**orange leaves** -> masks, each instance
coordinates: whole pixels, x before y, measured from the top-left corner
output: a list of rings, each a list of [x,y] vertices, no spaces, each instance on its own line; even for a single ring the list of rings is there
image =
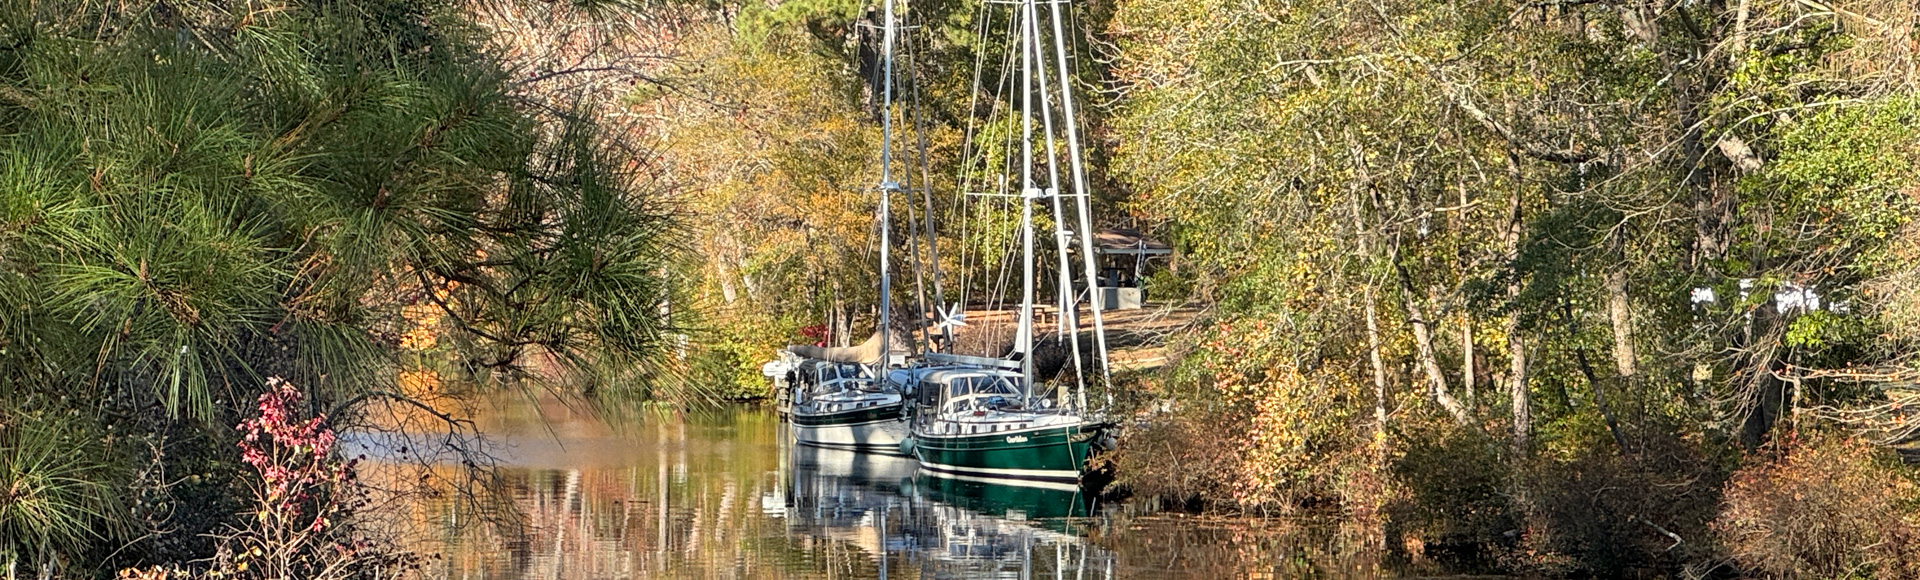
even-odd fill
[[[1240,319],[1223,319],[1211,325],[1185,363],[1204,384],[1200,392],[1216,397],[1230,409],[1228,423],[1215,429],[1214,436],[1227,437],[1237,452],[1232,476],[1240,482],[1231,490],[1233,501],[1243,506],[1285,504],[1299,498],[1337,493],[1330,483],[1339,473],[1327,465],[1330,458],[1366,447],[1351,427],[1351,405],[1343,403],[1358,396],[1358,385],[1343,374],[1325,369],[1303,370],[1295,359],[1302,346],[1300,336],[1278,332],[1278,325],[1263,317]]]
[[[1913,483],[1880,463],[1872,446],[1855,438],[1817,437],[1811,441],[1793,446],[1782,456],[1749,464],[1734,475],[1726,489],[1724,508],[1713,526],[1734,560],[1748,570],[1779,575],[1845,576],[1856,570],[1874,570],[1882,577],[1910,577],[1920,559],[1920,516],[1906,502],[1915,492]]]

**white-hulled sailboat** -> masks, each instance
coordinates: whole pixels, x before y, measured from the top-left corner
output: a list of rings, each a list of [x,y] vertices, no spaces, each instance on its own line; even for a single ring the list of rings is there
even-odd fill
[[[884,380],[884,372],[895,365],[902,352],[896,348],[905,344],[891,330],[890,198],[903,188],[894,180],[892,162],[893,133],[892,120],[894,49],[897,28],[893,0],[881,0],[885,3],[883,33],[883,73],[881,177],[876,218],[880,239],[878,322],[875,334],[860,346],[839,348],[792,346],[788,350],[804,359],[799,363],[789,415],[795,442],[812,446],[895,453],[909,432],[905,411],[909,403],[900,384]]]
[[[896,359],[901,355],[880,356],[890,340],[878,333],[864,344],[849,348],[789,347],[794,353],[804,358],[796,365],[789,410],[789,421],[796,442],[817,447],[896,453],[900,442],[908,433],[904,411],[907,401],[898,385],[876,380],[875,369],[886,369],[888,359]]]
[[[1023,291],[1013,351],[1003,358],[927,354],[916,368],[893,370],[888,378],[917,392],[911,439],[901,447],[919,459],[924,470],[945,476],[1071,488],[1080,483],[1091,452],[1111,442],[1106,432],[1113,426],[1089,412],[1085,395],[1086,374],[1080,367],[1078,306],[1069,248],[1076,237],[1084,287],[1096,287],[1089,198],[1077,128],[1060,0],[1046,1],[1051,45],[1043,48],[1039,1],[993,2],[1015,7],[1008,28],[1017,28],[1021,112],[1019,195]],[[1059,399],[1037,396],[1034,359],[1035,259],[1035,206],[1051,211],[1056,245],[1061,337],[1072,344],[1076,397],[1066,398],[1067,385],[1058,385]],[[1059,192],[1061,164],[1054,119],[1056,97],[1064,120],[1066,157],[1071,173],[1072,193]],[[1096,363],[1103,379],[1107,371],[1105,328],[1099,307],[1091,308]],[[1036,177],[1036,155],[1044,155],[1044,176]],[[1075,215],[1067,215],[1061,198],[1072,198]],[[1068,222],[1078,226],[1079,235],[1063,230]],[[1035,140],[1042,141],[1044,152],[1035,151]],[[1036,116],[1042,125],[1036,135]]]

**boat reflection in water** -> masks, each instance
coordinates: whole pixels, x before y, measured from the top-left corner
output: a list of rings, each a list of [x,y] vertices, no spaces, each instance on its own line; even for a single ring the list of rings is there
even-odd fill
[[[879,577],[958,578],[1101,578],[1111,574],[1113,557],[1072,532],[1073,518],[1090,515],[1093,504],[1076,490],[999,484],[980,480],[952,479],[921,469],[914,459],[791,445],[789,455],[787,510],[783,515],[792,531],[849,543],[874,556]]]
[[[500,499],[488,513],[455,493],[406,496],[378,513],[394,515],[411,549],[440,557],[427,561],[427,577],[466,580],[579,580],[645,578],[784,579],[935,578],[1107,579],[1112,578],[1380,578],[1376,557],[1284,524],[1210,524],[1179,518],[1125,518],[1099,513],[1091,501],[1071,490],[1011,486],[933,476],[908,458],[793,445],[772,411],[744,408],[692,414],[649,414],[616,428],[552,400],[504,405],[474,418],[482,430],[504,441]],[[406,488],[419,478],[399,466],[383,472],[376,462],[362,473],[382,489]],[[444,479],[459,478],[459,468],[432,467]]]

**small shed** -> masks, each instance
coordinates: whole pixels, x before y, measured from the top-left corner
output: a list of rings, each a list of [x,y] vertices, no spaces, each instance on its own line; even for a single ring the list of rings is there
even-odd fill
[[[1148,273],[1152,257],[1171,255],[1171,245],[1148,237],[1138,230],[1130,228],[1102,228],[1095,233],[1093,245],[1099,267],[1097,301],[1103,310],[1141,308],[1146,300],[1142,278]]]

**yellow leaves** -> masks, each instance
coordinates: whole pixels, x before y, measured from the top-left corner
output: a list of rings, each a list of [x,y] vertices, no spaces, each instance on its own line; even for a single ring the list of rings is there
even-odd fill
[[[115,575],[116,580],[165,580],[176,577],[188,577],[184,572],[159,566],[155,566],[147,569],[133,568],[125,568],[118,571]]]
[[[1303,491],[1312,484],[1310,479],[1332,475],[1326,464],[1329,459],[1343,450],[1360,448],[1359,442],[1350,440],[1355,432],[1350,425],[1350,412],[1341,400],[1352,400],[1358,391],[1358,385],[1346,377],[1321,371],[1310,375],[1289,364],[1273,364],[1259,370],[1260,382],[1234,386],[1238,398],[1251,401],[1252,411],[1239,438],[1240,456],[1238,475],[1246,485],[1239,500],[1243,502],[1260,503]]]
[[[437,344],[438,326],[442,319],[442,310],[434,303],[420,303],[403,307],[401,315],[410,328],[401,336],[400,345],[401,349],[417,352],[428,350]],[[434,290],[439,298],[444,299],[446,290]]]

